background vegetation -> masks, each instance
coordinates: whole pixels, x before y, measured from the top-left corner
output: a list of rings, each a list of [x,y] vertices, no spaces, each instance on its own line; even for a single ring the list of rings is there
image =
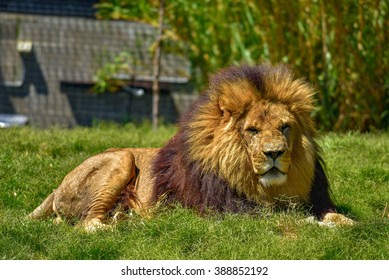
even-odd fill
[[[389,133],[375,134],[327,134],[321,140],[333,194],[339,209],[358,222],[356,226],[329,228],[303,222],[310,215],[297,208],[284,212],[271,209],[258,209],[258,215],[231,215],[200,217],[191,210],[176,206],[171,209],[163,209],[152,220],[145,220],[135,215],[119,223],[115,229],[91,234],[86,234],[67,224],[53,225],[50,219],[39,221],[28,221],[23,218],[38,205],[60,182],[67,173],[86,158],[109,147],[148,146],[161,146],[175,131],[175,127],[160,126],[156,134],[149,125],[129,125],[122,127],[110,125],[99,125],[92,128],[79,128],[72,130],[57,129],[43,130],[28,128],[1,129],[0,134],[0,221],[0,259],[385,259],[389,259],[389,157]]]
[[[299,76],[305,77],[316,86],[319,109],[316,114],[322,129],[339,131],[354,130],[366,131],[376,129],[386,129],[389,125],[389,4],[384,0],[365,0],[327,1],[305,0],[292,1],[280,0],[257,1],[251,0],[217,0],[213,1],[165,0],[165,31],[164,35],[165,51],[181,51],[192,61],[193,71],[192,78],[201,89],[206,82],[208,75],[221,67],[232,64],[265,62],[289,64]],[[139,0],[101,0],[97,6],[99,18],[143,21],[157,25],[159,1]],[[174,41],[179,49],[170,49],[166,46],[169,41]]]

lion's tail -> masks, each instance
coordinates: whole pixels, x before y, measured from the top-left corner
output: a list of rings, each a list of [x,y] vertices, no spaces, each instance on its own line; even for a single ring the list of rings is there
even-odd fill
[[[53,209],[54,193],[54,192],[50,194],[34,211],[27,216],[27,218],[32,219],[38,219],[46,217],[54,213]]]

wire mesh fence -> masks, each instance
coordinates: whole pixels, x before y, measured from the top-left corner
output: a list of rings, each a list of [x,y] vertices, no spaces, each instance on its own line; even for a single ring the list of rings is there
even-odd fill
[[[0,0],[0,114],[19,114],[27,116],[32,126],[47,127],[54,125],[73,127],[77,125],[90,125],[96,120],[109,120],[121,122],[142,120],[151,118],[152,53],[151,49],[156,35],[155,27],[142,23],[125,21],[105,21],[96,19],[94,5],[98,1],[48,0],[11,0]],[[189,62],[179,54],[165,53],[162,56],[160,82],[161,86],[160,115],[164,121],[175,122],[180,112],[191,100]],[[97,95],[91,91],[97,71],[104,65],[113,61],[122,52],[129,53],[128,67],[129,71],[121,76],[128,83],[124,89],[114,94],[106,93]]]

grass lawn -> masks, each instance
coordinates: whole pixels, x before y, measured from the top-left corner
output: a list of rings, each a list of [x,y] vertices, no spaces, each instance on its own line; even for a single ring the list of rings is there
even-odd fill
[[[113,231],[101,231],[94,234],[86,234],[66,224],[53,225],[50,219],[42,221],[28,221],[23,218],[38,205],[61,181],[67,173],[86,158],[110,147],[127,147],[160,146],[174,134],[174,127],[162,127],[154,134],[148,126],[123,126],[104,125],[91,128],[80,128],[72,130],[58,129],[42,130],[30,128],[0,129],[0,259],[7,259],[288,259],[389,259],[389,133],[371,134],[325,134],[320,141],[325,159],[335,201],[341,210],[358,222],[356,226],[330,228],[303,222],[308,214],[296,208],[284,212],[267,209],[259,210],[259,215],[219,215],[201,218],[190,210],[179,206],[162,210],[154,219],[144,220],[135,216],[119,223]]]

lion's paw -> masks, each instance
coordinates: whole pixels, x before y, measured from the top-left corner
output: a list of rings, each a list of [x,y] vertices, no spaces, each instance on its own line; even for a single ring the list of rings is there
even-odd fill
[[[325,224],[346,225],[349,226],[355,225],[355,221],[341,214],[337,213],[328,213],[323,217],[322,222]]]
[[[59,216],[58,216],[51,222],[55,225],[58,225],[62,223],[63,223],[63,221],[61,217]]]
[[[341,214],[335,213],[327,213],[322,220],[318,220],[313,216],[308,217],[305,221],[306,222],[314,224],[318,224],[318,225],[332,228],[338,226],[346,225],[349,226],[355,225],[355,221]]]
[[[92,219],[82,223],[82,228],[85,232],[89,233],[93,233],[99,230],[112,229],[112,226],[102,223],[100,219],[95,218],[93,219]]]

